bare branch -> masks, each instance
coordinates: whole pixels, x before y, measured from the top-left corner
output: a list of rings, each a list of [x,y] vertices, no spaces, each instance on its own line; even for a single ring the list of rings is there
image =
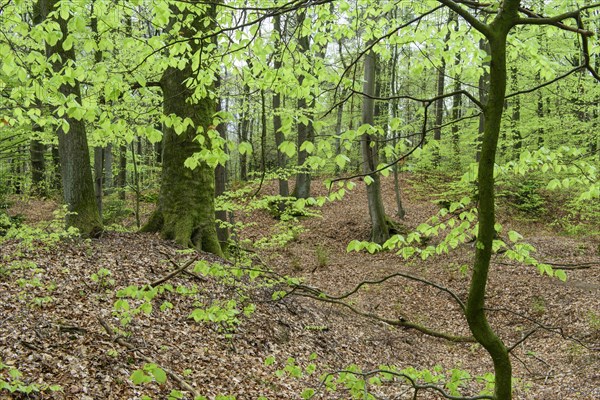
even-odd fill
[[[519,345],[525,341],[533,334],[539,330],[536,328],[534,329],[533,329],[524,335],[521,339],[516,342],[506,350],[510,353]]]
[[[565,73],[549,81],[542,83],[541,84],[531,88],[522,90],[509,94],[505,96],[506,99],[520,95],[530,93],[552,84],[567,77],[568,76],[574,73],[582,70],[586,68],[585,64],[572,69]]]
[[[463,2],[448,0],[438,0],[438,1],[452,10],[462,17],[468,23],[474,28],[487,37],[492,34],[491,33],[490,27],[479,20],[474,16],[458,4]]]
[[[484,107],[482,103],[476,98],[472,94],[465,90],[461,90],[439,95],[431,98],[424,99],[415,97],[408,95],[389,96],[383,97],[369,95],[360,91],[349,89],[354,94],[360,95],[374,100],[384,100],[384,101],[400,99],[406,99],[426,104],[428,103],[432,103],[436,101],[447,97],[451,97],[455,95],[460,94],[464,95],[470,99],[478,108],[483,109]]]
[[[155,287],[167,281],[177,275],[181,273],[196,261],[197,261],[199,256],[197,254],[195,257],[187,261],[183,266],[179,267],[175,270],[163,277],[149,284],[149,286],[154,288]],[[175,264],[169,257],[169,260],[177,266],[176,262]]]
[[[362,287],[366,285],[370,285],[379,284],[396,277],[402,277],[411,280],[419,282],[431,286],[447,293],[455,300],[463,311],[464,311],[466,307],[460,298],[454,292],[447,288],[433,282],[408,274],[398,272],[386,276],[377,280],[365,281],[360,282],[355,288],[341,295],[337,296],[333,296],[325,294],[327,298],[335,300],[341,300],[346,298],[354,294],[359,291]],[[319,294],[324,294],[322,292]]]
[[[310,298],[319,301],[340,305],[350,310],[354,313],[363,317],[380,321],[392,326],[402,327],[416,330],[426,335],[443,339],[457,343],[470,343],[475,342],[474,338],[470,336],[459,336],[437,331],[421,325],[408,321],[403,318],[397,319],[390,319],[378,316],[372,313],[364,312],[349,304],[339,300],[336,300],[325,297],[321,297],[311,294],[299,291],[289,294]]]
[[[568,12],[552,17],[545,17],[536,13],[531,10],[521,7],[518,10],[527,16],[527,18],[520,18],[515,21],[515,25],[551,25],[563,30],[574,32],[579,34],[584,37],[589,37],[594,35],[593,31],[585,30],[582,26],[574,27],[570,26],[563,23],[564,20],[573,18],[577,20],[580,18],[581,12],[586,10],[600,7],[600,2],[582,7],[576,10]]]
[[[414,378],[409,375],[389,369],[378,369],[365,372],[361,372],[350,370],[341,370],[329,373],[324,376],[318,389],[319,390],[322,388],[329,377],[337,374],[344,373],[361,376],[365,380],[370,376],[381,374],[386,374],[406,379],[415,390],[415,396],[412,398],[416,398],[416,395],[419,390],[432,390],[438,392],[445,398],[452,400],[474,400],[493,399],[493,397],[488,395],[481,395],[472,397],[454,396],[448,393],[438,386],[430,384],[418,384]]]

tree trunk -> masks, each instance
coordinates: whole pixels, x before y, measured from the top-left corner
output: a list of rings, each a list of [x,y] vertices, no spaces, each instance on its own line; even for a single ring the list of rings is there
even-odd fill
[[[45,157],[46,147],[43,143],[36,139],[32,139],[30,142],[30,154],[32,178],[32,193],[37,196],[45,196],[47,193],[47,187],[45,181]],[[38,131],[42,128],[35,126],[34,131]]]
[[[434,140],[438,142],[434,150],[433,162],[435,166],[439,166],[440,162],[440,149],[441,145],[439,142],[441,139],[441,133],[442,129],[441,126],[443,122],[444,104],[445,99],[441,98],[435,102]],[[441,59],[441,64],[438,70],[437,77],[437,95],[440,96],[444,94],[445,90],[446,63],[443,55]],[[449,25],[454,19],[454,13],[450,12],[446,26],[448,31],[444,39],[445,46],[443,52],[447,52],[449,48],[448,43],[450,39],[450,30]]]
[[[277,164],[279,179],[278,178],[279,191],[279,195],[283,197],[289,197],[289,186],[286,171],[286,155],[278,148],[285,139],[285,136],[281,130],[282,124],[280,113],[281,105],[281,95],[276,89],[272,96],[273,118],[273,126],[277,156]],[[284,50],[281,47],[281,37],[283,33],[281,27],[281,16],[277,14],[274,18],[274,28],[278,36],[275,42],[275,51],[279,53],[274,58],[274,70],[276,71],[281,68],[282,64],[280,52]],[[280,211],[283,211],[284,204],[283,201],[280,205]]]
[[[211,127],[216,105],[214,100],[208,96],[190,101],[194,92],[194,88],[189,88],[188,81],[195,77],[189,61],[184,69],[169,67],[165,70],[160,81],[163,92],[163,111],[165,115],[175,114],[182,119],[190,118],[194,124],[180,134],[176,133],[174,126],[165,127],[163,147],[164,156],[160,190],[157,208],[142,231],[159,231],[163,238],[173,240],[182,246],[194,248],[223,256],[217,235],[215,219],[215,169],[202,160],[193,170],[183,164],[190,157],[199,152],[206,146],[210,147],[210,140],[207,132]],[[190,38],[213,28],[216,14],[216,6],[212,5],[204,15],[195,15],[190,27],[179,34]],[[190,54],[201,50],[202,43],[190,42]],[[206,143],[201,144],[195,138],[201,131]],[[180,11],[175,7],[171,12],[188,14],[188,10]],[[203,25],[207,17],[210,22],[208,28]]]
[[[225,165],[218,164],[215,169],[215,196],[219,196],[225,193],[227,181],[227,169]],[[217,221],[216,227],[217,235],[221,248],[225,254],[227,253],[227,249],[229,237],[229,231],[227,227],[221,227]],[[227,140],[227,127],[225,123],[220,123],[217,127],[217,131],[219,132],[219,136],[225,141]],[[215,214],[215,218],[220,221],[227,223],[227,211],[223,210],[218,210]],[[217,99],[216,106],[216,113],[222,110],[220,97]],[[221,82],[220,76],[218,76],[215,85],[215,89],[219,89]]]
[[[250,123],[250,119],[249,115],[250,111],[250,102],[249,87],[246,83],[244,86],[244,98],[242,106],[243,109],[241,119],[239,135],[239,142],[247,142],[249,138]],[[248,160],[247,153],[239,155],[240,165],[240,180],[247,181],[248,177]]]
[[[484,69],[481,76],[480,75],[478,86],[479,96],[482,103],[485,103],[487,100],[490,83],[490,78],[488,70],[490,63],[485,61],[483,64]],[[475,159],[478,163],[481,156],[481,142],[485,127],[485,113],[481,113],[479,119],[478,136],[476,142],[476,152]],[[484,51],[488,56],[490,53],[489,43],[485,39],[481,39],[479,45],[480,49]]]
[[[94,181],[96,202],[100,218],[102,218],[102,210],[103,190],[104,160],[104,149],[97,145],[94,149]]]
[[[116,187],[118,188],[120,200],[125,201],[126,199],[127,170],[127,149],[126,145],[119,145],[119,167],[118,172],[116,178]]]
[[[513,145],[515,151],[512,158],[517,159],[519,155],[520,151],[522,147],[522,137],[521,132],[519,127],[521,114],[520,111],[521,107],[520,100],[520,96],[515,96],[513,100],[512,109],[511,123],[512,139],[514,142],[514,147]],[[511,68],[512,82],[512,86],[515,91],[518,90],[518,71],[516,67]]]
[[[380,177],[378,173],[374,173],[378,164],[378,152],[377,145],[369,134],[366,133],[361,136],[361,144],[364,172],[372,181],[367,186],[368,207],[371,223],[371,241],[381,244],[385,242],[390,236],[381,194],[380,181]],[[371,50],[365,55],[364,70],[363,102],[362,111],[362,123],[372,125],[374,121],[374,101],[372,97],[375,93],[376,65],[375,53]]]
[[[51,179],[51,186],[53,189],[60,190],[62,189],[62,183],[60,161],[60,156],[58,151],[58,147],[55,145],[51,145],[51,156],[52,160],[53,172]]]
[[[68,207],[69,213],[66,217],[67,226],[77,227],[83,236],[97,236],[102,230],[102,225],[95,200],[89,152],[84,121],[73,118],[65,114],[62,119],[63,123],[58,130],[58,147],[61,163],[61,172],[63,188],[63,198]],[[67,20],[63,20],[57,13],[53,18],[61,28],[62,36],[53,47],[47,43],[47,54],[49,59],[53,59],[56,54],[61,61],[54,61],[52,65],[55,73],[59,73],[65,64],[69,62],[75,63],[75,53],[73,49],[65,50],[63,44],[68,35]],[[66,97],[71,96],[81,104],[81,96],[79,83],[76,79],[73,84],[62,84],[59,89],[60,93]],[[48,14],[54,10],[58,0],[39,0],[41,15],[45,18],[49,18]]]
[[[305,164],[308,158],[309,154],[306,150],[301,150],[302,144],[307,141],[314,142],[314,130],[307,100],[304,96],[297,100],[297,107],[299,112],[304,114],[304,117],[308,119],[307,123],[302,122],[298,122],[298,134],[297,138],[298,158],[297,166],[301,171],[296,176],[296,181],[293,196],[297,198],[306,198],[310,197],[311,174],[308,172],[308,168]],[[300,52],[306,56],[308,55],[309,47],[309,37],[303,34],[298,40],[298,47]],[[302,31],[302,27],[307,13],[304,11],[298,15],[297,23],[299,31]],[[304,81],[304,76],[301,71],[297,84],[301,87]],[[309,106],[314,108],[314,98]]]
[[[513,19],[517,17],[518,1],[510,1],[492,23],[486,36],[489,41],[489,53],[491,57],[489,81],[489,91],[484,102],[484,127],[478,171],[478,217],[479,217],[475,258],[465,314],[471,331],[476,340],[483,346],[490,355],[494,364],[495,378],[494,398],[498,400],[509,400],[512,396],[512,368],[507,348],[488,323],[485,311],[485,297],[495,230],[495,207],[494,168],[504,106],[507,79],[506,60],[506,41]]]
[[[112,193],[114,184],[113,179],[113,163],[114,159],[112,151],[113,146],[110,142],[104,149],[104,194],[109,195]]]

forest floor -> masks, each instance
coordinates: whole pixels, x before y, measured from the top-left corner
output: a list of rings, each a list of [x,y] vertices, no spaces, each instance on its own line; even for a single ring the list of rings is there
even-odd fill
[[[114,310],[118,289],[153,283],[197,256],[149,234],[107,232],[99,240],[64,240],[55,244],[10,240],[0,244],[0,386],[2,381],[47,390],[27,395],[0,391],[0,399],[37,398],[78,399],[138,399],[145,395],[155,399],[166,399],[174,388],[183,392],[183,398],[190,398],[190,389],[210,399],[222,394],[242,399],[299,399],[305,388],[317,388],[316,399],[350,399],[350,393],[341,382],[336,393],[319,386],[324,373],[335,374],[353,365],[366,372],[384,365],[425,370],[448,379],[457,369],[468,371],[471,377],[464,376],[463,396],[474,396],[486,386],[473,378],[493,371],[488,354],[476,343],[451,343],[410,329],[393,327],[376,319],[362,317],[343,307],[292,295],[281,301],[271,301],[273,291],[283,288],[265,285],[266,279],[235,278],[226,274],[233,264],[202,253],[198,258],[226,266],[209,277],[181,273],[165,281],[178,291],[157,293],[151,310],[143,307],[143,299],[129,299],[131,322],[123,327]],[[494,256],[487,295],[490,322],[509,347],[518,342],[512,351],[515,399],[599,399],[600,391],[600,237],[561,235],[547,224],[501,214],[500,221],[507,229],[516,229],[537,249],[536,258],[568,268],[567,282],[541,275],[534,269]],[[323,205],[318,216],[301,218],[303,229],[286,245],[265,250],[253,249],[256,268],[266,264],[278,274],[300,277],[306,286],[317,287],[331,295],[346,293],[364,280],[376,280],[399,271],[446,287],[465,300],[474,246],[465,244],[447,254],[407,261],[393,253],[346,252],[346,247],[352,239],[369,240],[369,225],[364,185],[360,183],[340,201]],[[454,335],[469,335],[466,322],[453,298],[428,285],[398,277],[376,285],[367,285],[346,300],[357,309],[391,319],[403,318]],[[412,229],[438,211],[429,194],[438,190],[402,180],[406,218],[401,222]],[[240,313],[235,323],[197,323],[188,317],[195,308],[219,304],[225,309],[232,298],[240,309],[254,303],[255,309],[249,316]],[[258,210],[236,218],[250,225],[237,235],[240,244],[251,243],[273,234],[279,222],[266,211]],[[17,200],[9,212],[23,214],[25,222],[43,227],[36,235],[55,240],[46,233],[55,203],[47,201]],[[368,386],[377,399],[415,399],[406,381],[396,380]],[[168,372],[166,383],[132,384],[131,375],[138,369],[152,370],[151,363]],[[383,193],[388,214],[395,210],[392,179],[383,179]],[[434,391],[419,391],[418,399],[438,399]],[[321,182],[313,183],[314,194],[327,194]],[[48,385],[61,385],[61,391],[49,391]],[[275,184],[268,184],[262,192],[273,192]]]

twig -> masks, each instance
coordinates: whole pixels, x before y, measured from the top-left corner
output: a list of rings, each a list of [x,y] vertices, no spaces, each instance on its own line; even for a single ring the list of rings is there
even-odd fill
[[[184,274],[194,278],[202,282],[208,281],[204,278],[192,272],[185,270],[181,272],[185,273]],[[168,260],[171,264],[177,268],[180,268],[179,264],[178,264],[171,258],[169,254],[163,251],[159,250],[158,251],[158,252],[164,255]]]
[[[522,343],[526,340],[533,334],[537,331],[537,328],[534,328],[523,336],[521,339],[516,342],[511,346],[507,349],[508,353],[512,352],[518,345]]]
[[[192,264],[196,261],[197,261],[199,256],[197,254],[195,257],[187,261],[184,265],[179,267],[179,268],[165,276],[149,284],[150,287],[155,287],[163,283],[182,272]],[[174,261],[169,260],[172,262]]]
[[[169,369],[162,366],[161,367],[165,372],[165,373],[179,384],[181,388],[182,388],[192,393],[195,397],[199,397],[199,393],[189,384],[178,375]],[[117,336],[113,338],[113,341],[126,348],[129,350],[137,352],[139,357],[147,363],[151,363],[156,364],[156,362],[150,358],[144,355],[130,343],[126,341],[123,337]],[[108,335],[113,336],[113,329],[102,317],[98,316],[97,318],[99,322],[107,333]]]

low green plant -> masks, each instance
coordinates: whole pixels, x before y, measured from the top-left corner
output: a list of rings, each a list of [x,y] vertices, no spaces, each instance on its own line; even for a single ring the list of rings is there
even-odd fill
[[[498,193],[498,197],[504,197],[512,207],[528,216],[538,216],[545,212],[545,200],[540,191],[544,186],[542,182],[532,179],[512,179],[507,183],[507,187]]]
[[[105,268],[100,268],[97,272],[90,275],[90,280],[97,284],[98,289],[110,287],[114,286],[115,280],[111,278],[112,273],[109,269]]]
[[[155,381],[160,384],[164,384],[167,379],[167,375],[164,370],[153,363],[146,363],[142,369],[138,369],[133,372],[130,377],[131,381],[136,385],[140,385],[146,383]]]
[[[531,307],[533,312],[541,315],[545,313],[546,311],[546,302],[544,298],[540,296],[533,296],[531,303]]]
[[[65,228],[65,217],[69,212],[65,206],[53,213],[53,219],[42,226],[31,226],[27,224],[23,224],[17,227],[11,226],[6,232],[4,236],[0,236],[0,242],[11,239],[19,241],[19,246],[21,250],[50,249],[56,246],[62,240],[75,238],[79,237],[79,232],[77,228],[73,227],[69,227]]]
[[[315,253],[318,267],[324,267],[328,265],[329,261],[329,254],[326,247],[320,244],[318,244],[315,250]]]
[[[593,330],[597,332],[600,332],[600,315],[597,313],[593,311],[589,311],[587,314],[587,318],[589,326]]]
[[[17,369],[0,361],[0,394],[4,391],[11,393],[19,393],[24,395],[27,397],[34,393],[50,391],[48,392],[55,392],[62,391],[62,387],[59,385],[53,385],[34,383],[36,384],[28,384],[21,380],[23,374]]]

